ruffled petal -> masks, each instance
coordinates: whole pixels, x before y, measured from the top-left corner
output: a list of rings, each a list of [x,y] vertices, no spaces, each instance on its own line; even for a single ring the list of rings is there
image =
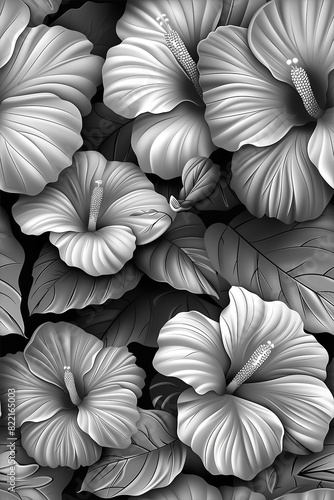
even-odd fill
[[[295,57],[299,60],[297,65],[305,68],[319,104],[323,107],[328,83],[328,74],[334,67],[334,3],[326,0],[295,0],[291,1],[275,0],[264,5],[254,16],[249,26],[248,35],[248,40],[252,51],[259,61],[269,69],[275,78],[292,85],[290,69],[286,61]]]
[[[84,115],[89,113],[91,109],[90,100],[101,81],[101,68],[104,60],[100,57],[90,54],[92,45],[83,34],[58,26],[50,27],[40,25],[34,28],[27,28],[18,40],[12,57],[8,64],[1,70],[2,82],[1,91],[2,99],[9,97],[26,95],[36,92],[36,87],[40,93],[50,92],[65,100],[72,102]]]
[[[177,377],[193,387],[198,394],[204,394],[210,390],[222,395],[226,387],[224,374],[229,366],[229,361],[223,347],[218,323],[196,311],[191,311],[177,314],[164,325],[159,334],[158,341],[159,348],[153,360],[153,365],[156,370],[169,377]]]
[[[283,424],[285,431],[288,435],[284,440],[283,446],[286,451],[295,452],[290,447],[290,437],[311,452],[317,452],[322,450],[331,419],[334,417],[334,400],[331,393],[324,383],[314,377],[299,375],[292,375],[278,379],[250,384],[244,383],[234,392],[238,396],[257,403],[274,412]]]
[[[273,380],[287,375],[296,374],[310,375],[324,380],[326,376],[326,366],[328,362],[328,354],[324,347],[310,334],[305,334],[302,321],[298,313],[290,309],[281,301],[266,302],[256,295],[240,287],[233,286],[229,291],[230,303],[222,312],[220,318],[221,333],[225,349],[231,360],[231,367],[226,378],[233,378],[249,359],[256,349],[261,345],[270,341],[275,345],[270,355],[251,377],[251,381]]]
[[[98,354],[91,370],[85,374],[83,382],[85,395],[89,393],[93,390],[105,390],[107,399],[108,391],[111,385],[118,385],[126,388],[134,392],[138,398],[141,396],[144,383],[145,374],[144,370],[135,364],[136,358],[130,353],[126,347],[104,347]]]
[[[318,169],[320,174],[331,187],[334,188],[334,108],[329,108],[321,118],[317,120],[317,124],[308,144],[308,154],[311,160]]]
[[[192,83],[165,44],[159,42],[137,38],[128,38],[120,44],[109,49],[103,69],[104,103],[115,112],[128,118],[133,118],[145,112],[157,114],[169,111],[185,100],[200,104],[200,100]]]
[[[95,463],[100,457],[103,449],[86,433],[81,430],[77,422],[77,410],[73,411],[61,411],[48,420],[40,423],[27,423],[22,426],[21,431],[22,444],[28,455],[34,458],[38,464],[54,468],[60,466],[75,469]]]
[[[185,44],[193,59],[197,60],[197,56],[196,47],[200,40],[204,39],[216,26],[222,10],[222,3],[215,0],[173,0],[173,2],[166,0],[156,0],[141,2],[139,5],[137,0],[128,0],[124,14],[117,23],[117,34],[123,40],[128,37],[137,37],[144,38],[151,41],[159,41],[164,43],[164,30],[156,18],[164,14],[169,20],[169,24],[173,30],[177,31]]]
[[[73,407],[69,397],[63,390],[58,387],[49,384],[43,377],[41,372],[37,377],[30,371],[22,352],[18,352],[15,354],[9,354],[1,359],[0,372],[2,393],[0,399],[4,402],[8,396],[7,392],[9,387],[15,389],[15,421],[18,428],[26,421],[40,422],[51,417],[61,410],[67,410]],[[8,405],[4,405],[5,410]]]
[[[199,455],[208,471],[212,474],[234,475],[245,480],[251,479],[260,471],[271,464],[276,456],[281,452],[284,429],[276,415],[271,411],[255,403],[229,395],[219,396],[211,392],[201,396],[197,395],[192,389],[188,389],[178,398],[178,435],[183,442],[191,447],[193,451]]]
[[[157,116],[147,114],[137,118],[134,123],[132,138],[132,146],[137,156],[139,165],[144,172],[153,173],[165,179],[181,176],[183,168],[189,159],[198,156],[208,157],[217,148],[212,141],[209,128],[204,118],[204,107],[198,107],[188,103],[182,103],[170,112],[161,114]]]
[[[25,359],[31,372],[42,379],[62,389],[67,393],[67,389],[64,382],[64,366],[70,366],[70,370],[73,374],[76,387],[80,397],[83,397],[83,376],[92,368],[95,359],[98,353],[103,347],[103,343],[94,336],[87,333],[79,327],[62,321],[57,323],[48,322],[43,324],[35,330],[24,352]]]
[[[31,13],[31,19],[34,25],[42,24],[44,19],[47,15],[51,15],[57,12],[62,0],[22,0],[29,6]]]
[[[22,0],[12,0],[9,2],[5,0],[0,0],[0,12],[1,17],[0,36],[1,51],[0,60],[0,68],[6,64],[12,55],[17,40],[20,35],[28,24],[30,17],[30,12],[28,8]]]
[[[232,161],[232,176],[231,187],[235,192],[240,200],[252,214],[259,218],[265,215],[276,218],[288,224],[297,221],[304,221],[314,219],[321,215],[331,198],[333,191],[321,176],[307,154],[308,141],[312,131],[305,125],[304,127],[296,127],[289,131],[285,137],[273,145],[260,148],[252,146],[245,146],[238,151],[234,153]]]
[[[50,93],[41,93],[24,96],[8,98],[1,102],[0,107],[1,116],[0,127],[0,146],[1,150],[0,167],[0,187],[5,191],[35,195],[41,191],[47,183],[55,181],[58,177],[60,172],[71,164],[73,154],[83,143],[80,133],[82,125],[82,119],[78,110],[72,103],[65,101]]]
[[[82,430],[94,439],[98,444],[104,447],[127,448],[131,442],[131,437],[137,430],[135,423],[139,420],[140,416],[137,407],[137,397],[131,390],[115,385],[111,386],[91,390],[78,407],[78,424]]]
[[[131,259],[136,246],[136,238],[130,228],[119,225],[114,225],[101,228],[95,231],[82,233],[71,232],[59,233],[50,233],[50,242],[56,246],[59,250],[60,258],[69,266],[77,267],[81,269],[91,276],[96,276],[114,274],[121,270],[125,263]]]
[[[205,116],[211,130],[213,142],[217,145],[231,151],[237,150],[245,144],[252,144],[259,147],[273,144],[285,136],[292,126],[301,125],[309,121],[309,117],[295,90],[289,86],[274,79],[268,70],[254,57],[247,43],[247,29],[228,26],[218,28],[199,44],[199,61],[200,83],[203,90],[203,99],[207,106]]]

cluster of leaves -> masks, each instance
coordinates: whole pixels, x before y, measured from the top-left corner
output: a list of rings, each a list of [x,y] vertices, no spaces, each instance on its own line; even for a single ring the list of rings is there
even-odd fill
[[[204,498],[228,498],[232,493],[212,486],[226,487],[239,484],[235,477],[211,476],[191,449],[179,440],[176,429],[177,398],[187,385],[179,380],[157,374],[152,365],[159,332],[166,322],[180,312],[197,311],[218,322],[221,311],[228,305],[228,291],[232,285],[242,286],[267,301],[279,300],[300,314],[307,333],[313,334],[333,358],[334,308],[334,201],[330,201],[321,215],[313,220],[287,224],[276,219],[251,215],[231,188],[231,152],[215,147],[210,157],[199,156],[186,162],[181,175],[165,180],[152,172],[147,175],[157,192],[164,196],[176,214],[168,229],[153,242],[138,246],[133,256],[118,273],[93,277],[77,267],[68,266],[60,257],[58,249],[49,243],[47,235],[29,236],[23,234],[13,218],[11,209],[18,199],[17,194],[1,193],[0,222],[0,315],[1,355],[22,351],[36,327],[47,321],[69,321],[102,340],[105,346],[128,346],[146,373],[146,384],[139,402],[140,420],[130,446],[123,450],[106,448],[97,463],[77,471],[40,467],[25,453],[20,441],[16,442],[20,481],[15,498],[35,498],[39,500],[66,500],[90,498],[137,497],[166,500],[177,498],[196,500],[200,491]],[[44,2],[39,5],[51,4],[56,12],[47,11],[43,22],[49,26],[60,26],[83,33],[93,44],[92,53],[105,58],[109,48],[120,43],[115,27],[124,11],[126,2],[121,0],[105,1],[64,0],[60,2]],[[284,454],[246,486],[272,499],[294,488],[334,488],[332,462],[334,455],[332,427],[322,452],[300,457]],[[138,163],[131,141],[135,119],[118,115],[103,103],[103,89],[101,85],[92,100],[92,111],[83,119],[81,151],[92,150],[102,153],[107,160]],[[248,3],[227,1],[221,14],[221,22],[243,25],[248,19]],[[0,492],[5,481],[7,453],[4,427],[0,427]],[[196,474],[199,478],[192,480],[182,474]],[[36,24],[42,22],[36,15]]]

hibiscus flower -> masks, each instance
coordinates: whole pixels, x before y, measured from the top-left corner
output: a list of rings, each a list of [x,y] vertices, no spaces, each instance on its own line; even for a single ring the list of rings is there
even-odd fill
[[[322,449],[330,421],[334,415],[334,398],[323,381],[326,376],[327,352],[311,335],[304,332],[300,316],[280,301],[266,302],[254,294],[242,288],[232,287],[230,291],[230,304],[222,311],[219,323],[195,311],[179,313],[165,324],[158,336],[159,349],[153,361],[154,367],[163,375],[179,378],[191,387],[182,392],[177,401],[178,437],[200,456],[205,466],[211,474],[234,475],[243,479],[251,479],[260,471],[271,464],[282,449],[296,453],[316,452]]]
[[[163,196],[155,192],[152,184],[135,164],[106,160],[102,154],[94,151],[76,152],[72,166],[62,172],[57,182],[46,186],[43,192],[33,198],[23,195],[13,207],[13,215],[24,233],[34,235],[50,231],[50,242],[58,247],[61,259],[68,265],[78,267],[87,273],[94,276],[117,273],[132,256],[137,244],[146,244],[159,237],[170,225],[174,214]]]
[[[2,358],[0,370],[2,385],[1,399],[5,403],[8,387],[15,389],[16,407],[16,426],[21,428],[21,438],[23,447],[40,465],[52,467],[67,466],[73,469],[94,463],[100,458],[103,446],[125,448],[130,445],[131,437],[137,430],[135,423],[139,420],[137,401],[144,383],[144,371],[135,365],[135,359],[126,347],[103,347],[103,342],[78,327],[65,322],[53,323],[49,322],[42,325],[35,331],[23,352],[8,355]]]
[[[175,0],[171,2],[167,0],[150,0],[143,2],[128,0],[124,14],[117,24],[117,33],[123,43],[109,49],[103,69],[104,103],[118,114],[130,118],[135,118],[132,136],[132,146],[137,156],[139,164],[143,171],[157,174],[166,180],[181,175],[183,166],[191,158],[197,156],[209,156],[216,148],[212,141],[204,116],[205,107],[202,98],[202,91],[198,78],[197,61],[198,57],[196,49],[198,42],[218,25],[232,21],[247,24],[252,14],[265,1],[261,0],[253,1],[251,8],[248,1],[242,5],[238,4],[238,16],[233,17],[233,7],[227,13],[222,0]]]
[[[55,181],[63,169],[71,164],[73,154],[82,144],[81,132],[82,124],[82,115],[88,114],[91,108],[90,100],[100,82],[103,59],[89,53],[93,46],[83,34],[57,26],[50,28],[44,25],[22,29],[27,21],[26,14],[27,7],[23,4],[17,14],[7,7],[10,2],[6,2],[0,19],[7,27],[3,41],[6,42],[6,35],[13,37],[12,42],[7,44],[0,73],[1,86],[0,95],[0,189],[10,192],[16,192],[34,195],[40,192],[48,182]]]
[[[236,27],[220,27],[198,45],[200,81],[206,106],[205,116],[215,144],[230,151],[236,151],[233,157],[231,186],[250,212],[260,218],[265,214],[288,223],[316,218],[320,215],[332,196],[334,184],[334,72],[334,2],[326,0],[272,0],[257,11],[247,29]]]

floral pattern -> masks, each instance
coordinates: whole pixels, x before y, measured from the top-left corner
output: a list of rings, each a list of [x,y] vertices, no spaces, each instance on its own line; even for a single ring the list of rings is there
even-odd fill
[[[6,500],[62,500],[112,498],[163,500],[333,500],[334,443],[334,185],[333,166],[334,2],[323,0],[0,0],[0,496]]]

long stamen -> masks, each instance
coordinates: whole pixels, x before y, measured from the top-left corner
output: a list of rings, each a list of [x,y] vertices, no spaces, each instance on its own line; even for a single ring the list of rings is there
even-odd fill
[[[305,108],[309,115],[315,118],[318,118],[322,116],[324,112],[323,111],[318,104],[315,97],[307,74],[304,68],[294,65],[298,63],[298,59],[296,58],[286,60],[287,65],[291,67],[291,78],[294,85],[297,91],[301,98]]]
[[[169,20],[165,14],[162,14],[156,18],[160,26],[162,26],[165,32],[164,36],[167,46],[179,64],[193,84],[200,97],[203,95],[202,90],[199,84],[199,73],[195,62],[190,55],[183,41],[177,31],[173,30],[169,24]]]
[[[226,393],[231,394],[255,372],[265,361],[270,355],[274,345],[270,340],[266,344],[262,344],[257,348],[249,359],[239,372],[235,376],[226,388]]]
[[[88,230],[91,231],[95,231],[96,229],[96,225],[101,205],[103,196],[103,187],[101,186],[102,182],[102,180],[97,180],[99,181],[95,181],[97,185],[93,190],[92,192],[90,204],[90,208],[88,226]]]
[[[65,385],[67,389],[72,403],[77,406],[82,402],[77,392],[73,375],[71,371],[70,370],[70,366],[64,366],[64,379]]]

